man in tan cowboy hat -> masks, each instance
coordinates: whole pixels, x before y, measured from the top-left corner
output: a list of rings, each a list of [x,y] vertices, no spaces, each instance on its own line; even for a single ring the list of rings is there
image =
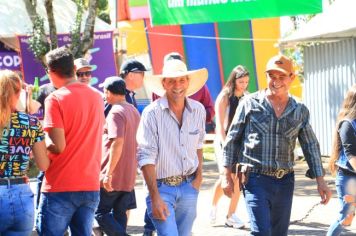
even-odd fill
[[[198,193],[202,180],[202,151],[205,132],[205,110],[201,103],[186,97],[196,92],[205,84],[208,74],[206,68],[188,72],[186,65],[180,60],[169,60],[164,65],[162,75],[145,76],[148,88],[161,97],[144,109],[137,134],[138,149],[137,158],[148,188],[149,194],[146,199],[148,214],[152,220],[159,235],[190,236],[193,223],[196,217],[196,210]]]

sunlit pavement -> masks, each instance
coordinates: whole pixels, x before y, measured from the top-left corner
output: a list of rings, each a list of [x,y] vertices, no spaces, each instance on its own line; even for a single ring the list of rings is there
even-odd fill
[[[313,205],[319,202],[320,198],[316,190],[316,185],[315,180],[310,180],[303,176],[308,168],[305,162],[297,163],[295,170],[296,176],[296,181],[291,220],[292,223],[289,228],[289,235],[307,235],[311,236],[318,235],[325,235],[329,226],[334,220],[337,214],[338,206],[334,189],[333,178],[327,174],[326,180],[331,183],[329,185],[333,190],[333,198],[327,206],[317,205],[303,221],[297,221],[303,218]],[[204,181],[199,195],[198,204],[198,210],[197,217],[194,224],[193,231],[193,236],[224,236],[249,235],[248,219],[245,207],[244,200],[242,194],[239,204],[237,212],[238,217],[247,223],[245,228],[241,230],[225,227],[224,225],[228,204],[228,198],[224,197],[219,202],[217,214],[217,221],[215,225],[210,225],[209,217],[212,195],[212,191],[214,184],[218,177],[216,163],[212,161],[204,163]],[[131,211],[128,226],[128,233],[131,235],[142,235],[144,221],[145,201],[146,191],[142,184],[142,179],[140,175],[137,179],[136,187],[137,209]],[[356,235],[356,223],[353,224],[344,235]],[[36,186],[32,182],[31,187]]]

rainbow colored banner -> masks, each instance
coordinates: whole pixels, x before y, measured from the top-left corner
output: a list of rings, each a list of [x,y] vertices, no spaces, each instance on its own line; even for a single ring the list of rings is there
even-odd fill
[[[270,18],[257,20],[200,24],[165,26],[151,26],[149,19],[132,21],[128,21],[130,26],[123,30],[127,36],[128,56],[134,56],[141,53],[148,53],[151,60],[152,68],[152,72],[156,74],[160,73],[163,65],[163,58],[165,54],[174,51],[178,52],[184,56],[190,70],[202,67],[208,68],[209,76],[207,84],[214,100],[228,77],[231,71],[235,66],[240,64],[246,66],[250,73],[250,82],[248,90],[251,92],[261,89],[266,88],[267,84],[265,74],[265,69],[268,59],[278,53],[278,49],[274,46],[278,41],[280,34],[280,25],[279,18]],[[292,94],[301,97],[301,85],[299,80],[295,80],[292,86]]]

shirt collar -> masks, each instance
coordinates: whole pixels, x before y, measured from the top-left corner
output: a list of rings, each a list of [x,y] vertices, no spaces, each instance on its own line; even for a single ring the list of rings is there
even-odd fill
[[[157,102],[158,102],[162,110],[167,109],[169,109],[168,100],[165,94],[164,96],[160,98]],[[192,109],[191,100],[186,97],[185,100],[185,108],[190,112],[192,112]]]
[[[135,92],[133,91],[129,91],[131,90],[126,89],[126,94],[128,94],[132,96],[136,95],[135,94]]]
[[[297,106],[297,102],[296,101],[293,97],[294,96],[289,95],[289,100],[286,108],[284,114],[287,115],[290,111],[294,110]],[[267,95],[266,93],[267,89],[266,89],[259,92],[256,99],[257,99],[260,104],[262,104],[265,99],[267,102]]]

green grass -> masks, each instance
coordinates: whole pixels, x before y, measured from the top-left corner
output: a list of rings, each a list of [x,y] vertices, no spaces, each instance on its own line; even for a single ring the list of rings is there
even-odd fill
[[[214,161],[215,159],[215,157],[214,148],[212,144],[205,144],[203,149],[203,153],[204,161]]]

